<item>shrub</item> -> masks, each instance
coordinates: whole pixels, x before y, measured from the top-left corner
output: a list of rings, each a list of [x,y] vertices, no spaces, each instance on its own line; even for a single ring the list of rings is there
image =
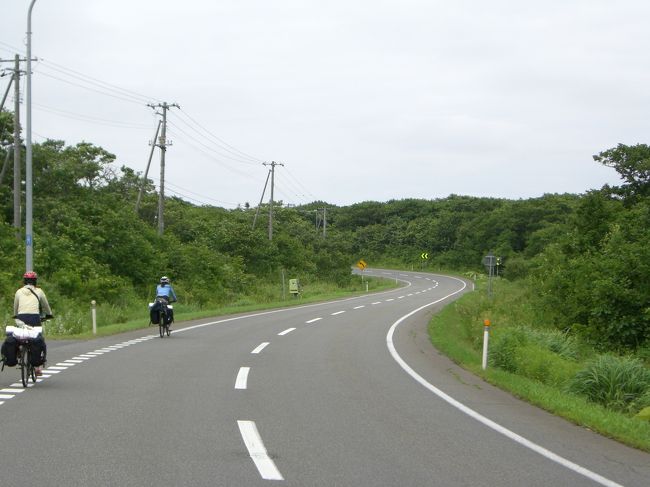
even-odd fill
[[[641,399],[647,395],[650,388],[650,370],[646,369],[639,359],[628,357],[618,357],[611,355],[601,355],[576,374],[568,387],[568,391],[575,394],[586,396],[589,400],[614,410],[632,412],[641,405]]]
[[[516,367],[516,373],[518,374],[545,384],[555,386],[562,386],[571,380],[579,370],[580,366],[575,361],[569,360],[537,344],[522,345],[516,350],[514,360]]]
[[[527,341],[525,333],[522,328],[507,329],[495,334],[493,342],[489,350],[489,360],[490,364],[510,372],[516,372],[518,367],[517,360],[517,349],[526,345]]]

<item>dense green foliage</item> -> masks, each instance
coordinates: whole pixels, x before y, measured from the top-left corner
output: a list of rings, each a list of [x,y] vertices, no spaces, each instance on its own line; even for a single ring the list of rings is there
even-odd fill
[[[261,212],[257,228],[252,228],[254,208],[228,210],[210,206],[197,206],[177,198],[166,198],[164,236],[156,234],[157,194],[151,181],[147,181],[139,214],[133,211],[141,178],[128,167],[116,168],[114,155],[85,141],[72,146],[53,140],[34,145],[34,263],[57,307],[71,308],[94,299],[122,310],[148,298],[159,275],[170,274],[184,303],[198,307],[235,302],[263,283],[278,282],[282,275],[300,277],[304,283],[321,279],[344,287],[350,280],[350,267],[361,257],[371,265],[389,264],[434,269],[451,269],[482,272],[481,260],[490,250],[502,258],[499,275],[529,288],[531,304],[546,321],[544,325],[581,337],[602,350],[645,350],[650,337],[650,149],[647,145],[618,146],[593,157],[596,161],[619,171],[623,184],[619,187],[604,187],[581,195],[551,194],[525,200],[453,196],[432,200],[403,199],[384,202],[364,202],[341,208],[320,201],[300,207],[276,207],[273,241],[267,238],[266,212]],[[24,260],[23,236],[17,238],[13,229],[12,167],[8,167],[0,191],[0,299],[5,310],[19,281]],[[327,237],[316,224],[317,208],[328,206]],[[0,131],[5,139],[12,119],[5,111],[0,118]],[[4,160],[7,152],[0,149],[0,160]],[[420,258],[427,251],[429,259]]]

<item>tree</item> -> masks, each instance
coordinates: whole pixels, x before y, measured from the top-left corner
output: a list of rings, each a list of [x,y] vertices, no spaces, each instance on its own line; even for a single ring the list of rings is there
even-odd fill
[[[626,183],[620,187],[620,192],[623,197],[635,199],[640,196],[645,197],[650,196],[650,147],[645,144],[639,144],[632,146],[628,146],[621,143],[615,148],[610,149],[593,156],[594,160],[606,166],[614,168]]]

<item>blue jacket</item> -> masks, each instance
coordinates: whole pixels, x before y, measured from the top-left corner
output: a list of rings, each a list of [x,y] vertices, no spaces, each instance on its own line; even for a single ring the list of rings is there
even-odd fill
[[[177,301],[177,298],[172,286],[170,285],[162,285],[158,284],[156,290],[156,297],[160,296],[164,296],[168,298],[169,302],[173,302]]]

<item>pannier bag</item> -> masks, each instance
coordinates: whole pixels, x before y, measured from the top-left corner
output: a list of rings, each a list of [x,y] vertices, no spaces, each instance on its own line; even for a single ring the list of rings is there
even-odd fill
[[[44,364],[46,359],[46,344],[41,334],[36,338],[32,339],[30,346],[30,359],[31,365],[36,366],[40,366]]]
[[[16,339],[12,336],[7,336],[1,347],[0,352],[3,358],[5,365],[13,367],[17,365],[17,343]]]
[[[162,304],[158,301],[153,302],[155,303],[151,303],[149,304],[150,314],[150,322],[153,324],[158,325],[159,323],[159,311],[161,310]]]

